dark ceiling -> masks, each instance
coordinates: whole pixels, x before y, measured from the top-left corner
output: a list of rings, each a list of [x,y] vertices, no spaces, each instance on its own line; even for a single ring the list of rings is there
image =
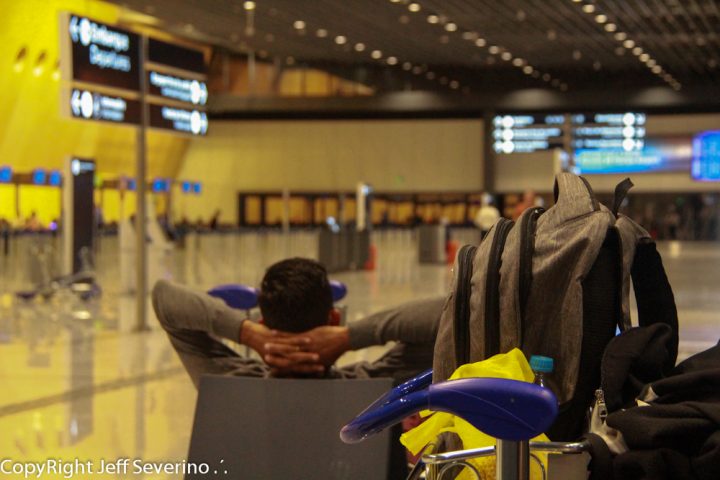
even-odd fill
[[[720,0],[433,0],[255,0],[119,0],[114,2],[161,20],[164,29],[236,52],[254,51],[259,58],[282,62],[289,67],[306,65],[325,69],[388,91],[414,88],[466,92],[508,91],[519,88],[546,87],[560,91],[665,86],[685,91],[720,87]]]

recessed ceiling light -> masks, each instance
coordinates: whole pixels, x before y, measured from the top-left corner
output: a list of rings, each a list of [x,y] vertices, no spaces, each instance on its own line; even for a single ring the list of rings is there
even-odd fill
[[[455,23],[451,22],[450,22],[445,25],[445,30],[449,32],[453,32],[457,30],[457,26]]]
[[[567,91],[568,89],[568,85],[564,83],[563,82],[560,86],[560,90],[563,91]]]
[[[422,73],[422,69],[420,66],[416,66],[412,68],[412,73],[416,75],[418,75]]]
[[[643,53],[643,49],[640,47],[635,47],[634,49],[633,47],[632,53],[637,56],[641,55]]]
[[[432,14],[433,15],[429,15],[427,18],[428,23],[433,24],[437,24],[439,21],[439,17],[436,15]]]
[[[582,52],[579,50],[575,49],[572,53],[572,58],[577,61],[578,59],[579,61],[582,57]]]
[[[375,59],[379,59],[382,58],[382,52],[379,50],[373,50],[371,53],[371,57]]]
[[[475,45],[478,47],[482,47],[486,45],[486,40],[482,38],[479,38],[475,40]]]
[[[595,6],[592,4],[586,4],[584,5],[583,5],[582,9],[584,12],[589,14],[594,12],[595,10]]]
[[[623,42],[623,46],[628,49],[630,49],[634,47],[635,46],[635,42],[632,40],[628,39]]]
[[[361,52],[365,50],[365,44],[360,42],[361,43],[356,43],[354,48],[357,52]]]
[[[248,11],[253,10],[256,8],[256,5],[254,1],[245,1],[243,5],[244,9]]]
[[[500,48],[498,46],[494,46],[494,45],[488,48],[489,53],[494,55],[499,53],[500,52]]]
[[[458,89],[459,87],[460,86],[458,81],[454,80],[452,80],[449,85],[451,89]]]
[[[512,62],[514,66],[519,67],[523,66],[525,63],[525,61],[521,58],[514,58]]]
[[[501,58],[506,61],[508,61],[512,59],[512,54],[509,52],[504,52],[501,54]]]
[[[600,14],[595,17],[596,22],[600,24],[603,24],[607,22],[607,16],[603,14]]]
[[[323,38],[327,37],[328,33],[326,29],[318,29],[316,32],[317,37],[322,38]]]
[[[403,70],[410,71],[412,68],[412,64],[409,62],[404,62],[402,65]]]
[[[305,29],[306,25],[304,21],[300,20],[298,20],[293,23],[293,27],[298,30],[300,30]]]
[[[478,38],[478,36],[477,32],[467,31],[462,34],[462,38],[465,40],[471,41]]]
[[[616,24],[612,23],[607,23],[604,27],[607,32],[612,32],[616,31],[617,27]]]
[[[426,73],[426,78],[429,80],[433,80],[435,77],[435,73],[431,71],[430,71]]]
[[[656,74],[660,74],[662,72],[662,68],[660,66],[656,65],[652,67],[652,72]]]
[[[618,41],[622,41],[626,39],[627,38],[627,34],[623,32],[617,32],[616,34],[615,32],[614,38]]]
[[[398,61],[397,57],[391,56],[387,58],[386,62],[390,65],[395,65],[399,62]]]
[[[528,75],[530,75],[532,74],[534,70],[531,66],[528,65],[523,67],[523,72]]]
[[[644,53],[639,56],[639,60],[642,62],[647,62],[650,58],[648,54],[646,53]]]
[[[649,59],[646,63],[647,66],[649,67],[653,67],[658,64],[657,63],[654,59]]]
[[[414,13],[418,12],[421,10],[421,6],[417,3],[412,3],[408,5],[408,10]]]
[[[548,40],[552,41],[556,40],[557,36],[557,32],[553,29],[551,29],[547,31],[547,36]]]
[[[541,74],[538,70],[534,70],[531,75],[534,78],[540,78]]]
[[[548,82],[552,79],[551,78],[550,74],[546,73],[542,75],[542,79],[547,82]]]
[[[343,45],[348,42],[346,37],[342,35],[339,35],[335,37],[335,43],[339,45]]]

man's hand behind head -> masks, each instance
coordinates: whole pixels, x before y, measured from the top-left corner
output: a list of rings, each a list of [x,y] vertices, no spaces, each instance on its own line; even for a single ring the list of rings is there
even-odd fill
[[[317,367],[331,367],[341,355],[350,349],[349,334],[347,327],[329,326],[321,326],[299,334],[284,334],[276,340],[270,340],[265,347],[265,351],[269,353],[262,358],[274,369],[274,373],[280,373],[284,375],[316,373],[321,370]]]

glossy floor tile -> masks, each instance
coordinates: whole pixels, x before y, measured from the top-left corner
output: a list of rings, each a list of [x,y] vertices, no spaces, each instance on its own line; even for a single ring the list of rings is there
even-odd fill
[[[71,294],[59,294],[48,300],[20,301],[11,293],[28,285],[28,258],[5,259],[0,265],[4,272],[0,295],[0,419],[0,458],[27,461],[51,458],[91,460],[95,463],[125,457],[157,462],[182,461],[187,453],[196,395],[190,381],[151,314],[151,330],[135,334],[135,303],[121,285],[118,245],[106,239],[98,259],[98,273],[105,293],[99,300],[83,302]],[[266,265],[289,254],[316,257],[317,239],[313,233],[304,233],[285,240],[278,234],[260,235],[202,237],[195,246],[171,253],[159,262],[172,276],[200,289],[232,281],[257,285]],[[450,283],[450,271],[446,265],[420,265],[417,261],[417,238],[408,231],[387,231],[374,234],[378,252],[376,270],[339,273],[330,276],[348,284],[348,321],[354,321],[370,313],[416,298],[444,294]],[[659,245],[674,290],[681,320],[681,356],[686,356],[715,344],[720,336],[720,244],[671,242]],[[377,358],[385,349],[380,347],[344,355],[340,363]],[[147,478],[182,478],[178,474],[147,475]],[[106,478],[139,478],[131,473]],[[11,264],[16,274],[7,275]]]

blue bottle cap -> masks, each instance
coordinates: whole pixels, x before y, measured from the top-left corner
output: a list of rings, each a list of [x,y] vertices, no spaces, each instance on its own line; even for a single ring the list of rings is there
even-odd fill
[[[531,369],[535,372],[549,373],[553,372],[554,368],[554,363],[553,358],[544,356],[533,355],[530,359],[530,365]]]

